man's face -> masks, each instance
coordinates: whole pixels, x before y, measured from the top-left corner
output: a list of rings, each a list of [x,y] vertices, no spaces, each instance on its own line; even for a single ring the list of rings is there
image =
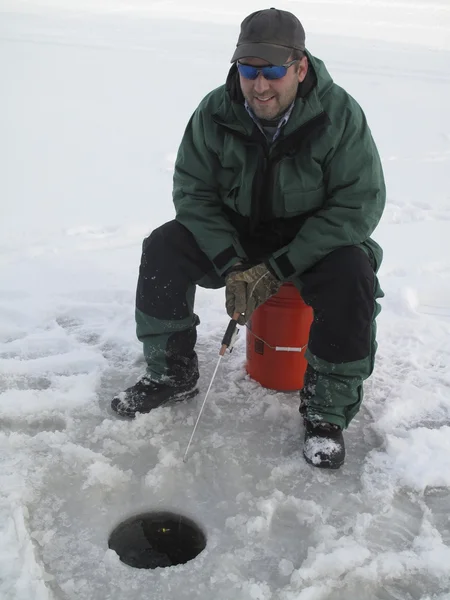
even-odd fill
[[[307,58],[303,58],[289,67],[285,76],[280,79],[272,80],[266,80],[260,71],[257,78],[253,80],[247,79],[239,74],[241,88],[244,96],[254,113],[258,118],[270,120],[275,119],[280,115],[284,113],[296,97],[298,83],[303,81],[306,75],[308,67]],[[240,63],[257,67],[261,67],[269,65],[267,61],[256,58],[249,57],[240,59]]]

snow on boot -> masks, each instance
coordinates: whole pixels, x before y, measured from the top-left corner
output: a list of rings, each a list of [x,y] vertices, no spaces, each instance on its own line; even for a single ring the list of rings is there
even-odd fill
[[[196,381],[185,385],[172,386],[165,384],[152,381],[148,376],[143,376],[137,383],[115,396],[111,403],[111,408],[120,415],[133,418],[137,412],[142,413],[147,413],[154,409],[171,401],[181,401],[195,396],[199,391],[196,385]]]
[[[306,461],[310,464],[320,468],[337,469],[344,463],[345,455],[345,447],[342,429],[337,425],[325,422],[313,422],[305,419],[305,435],[303,453]]]

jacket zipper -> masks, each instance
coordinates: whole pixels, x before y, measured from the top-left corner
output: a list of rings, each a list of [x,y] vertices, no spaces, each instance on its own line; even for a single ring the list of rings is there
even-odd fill
[[[259,146],[263,151],[263,157],[258,159],[258,165],[255,174],[252,187],[251,209],[249,218],[250,224],[250,234],[255,235],[261,222],[269,221],[271,216],[271,199],[275,168],[285,156],[294,155],[299,147],[293,142],[307,131],[307,136],[304,135],[299,141],[303,141],[309,137],[315,130],[329,122],[328,116],[325,112],[321,112],[298,128],[278,144],[277,152],[270,158],[269,147],[263,133],[259,130],[255,124],[256,129],[265,140],[261,140],[254,136],[248,136],[237,131],[220,121],[215,122],[236,137]],[[285,152],[284,148],[290,149],[291,147],[291,152]],[[259,177],[261,183],[257,182]]]

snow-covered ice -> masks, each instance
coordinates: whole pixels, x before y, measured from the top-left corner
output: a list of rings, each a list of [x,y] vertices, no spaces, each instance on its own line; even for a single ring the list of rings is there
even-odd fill
[[[244,336],[222,362],[186,464],[181,461],[204,397],[130,420],[118,419],[108,408],[112,395],[133,382],[145,369],[140,346],[134,336],[134,295],[141,241],[151,230],[172,217],[171,180],[174,157],[187,120],[203,95],[224,81],[242,17],[262,6],[254,0],[231,0],[221,5],[203,0],[2,0],[0,7],[0,210],[0,600],[115,600],[203,598],[209,600],[446,600],[450,599],[450,83],[450,6],[447,0],[367,0],[279,1],[278,7],[294,11],[305,24],[310,51],[324,59],[334,79],[356,97],[365,110],[382,157],[388,185],[388,206],[376,236],[386,252],[379,278],[386,295],[379,321],[379,352],[362,411],[346,433],[347,461],[338,472],[322,472],[304,463],[297,395],[266,391],[246,376]],[[146,571],[128,568],[107,545],[108,536],[119,523],[134,514],[154,509],[178,511],[197,522],[207,534],[207,547],[194,561],[176,567]],[[207,389],[226,324],[223,291],[197,291],[202,394]]]

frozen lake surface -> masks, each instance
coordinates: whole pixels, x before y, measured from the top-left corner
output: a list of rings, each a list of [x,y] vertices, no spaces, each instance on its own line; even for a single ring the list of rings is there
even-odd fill
[[[134,331],[134,295],[142,237],[173,216],[171,185],[174,158],[186,123],[202,96],[225,80],[242,18],[261,7],[253,0],[231,0],[223,5],[205,1],[3,0],[0,10],[0,162],[3,168],[0,182],[0,592],[1,600],[161,600],[349,600],[446,600],[450,599],[450,73],[450,7],[447,1],[282,1],[277,7],[295,11],[306,27],[308,49],[324,60],[334,79],[362,104],[382,156],[388,187],[388,206],[375,236],[386,252],[379,278],[386,295],[379,321],[379,349],[375,373],[367,384],[364,407],[345,435],[349,457],[340,472],[321,472],[303,462],[298,396],[265,390],[246,376],[244,331],[233,353],[222,362],[186,465],[181,461],[212,374],[225,326],[224,291],[198,290],[196,310],[200,316],[198,351],[201,368],[200,395],[190,402],[157,410],[132,421],[117,418],[108,408],[112,395],[139,378],[145,367]],[[109,534],[122,520],[146,510],[172,510],[196,521],[207,534],[207,549],[186,565],[149,571],[128,568],[107,545]]]

